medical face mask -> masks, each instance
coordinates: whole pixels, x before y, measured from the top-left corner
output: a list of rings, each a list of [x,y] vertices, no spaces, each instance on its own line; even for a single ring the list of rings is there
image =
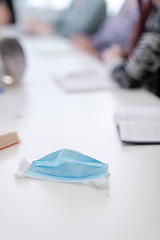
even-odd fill
[[[28,177],[35,178],[47,180],[66,182],[90,182],[94,185],[101,188],[108,188],[108,164],[102,162],[73,150],[63,149],[52,153],[36,161],[34,161],[30,164],[24,159],[21,160],[18,171],[13,175],[16,177]]]

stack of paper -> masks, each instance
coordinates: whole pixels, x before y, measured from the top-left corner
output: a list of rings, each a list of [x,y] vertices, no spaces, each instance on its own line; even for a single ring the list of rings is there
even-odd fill
[[[125,142],[136,143],[160,143],[160,107],[146,108],[148,107],[132,107],[128,108],[123,108],[116,111],[116,122],[118,126],[121,140]]]

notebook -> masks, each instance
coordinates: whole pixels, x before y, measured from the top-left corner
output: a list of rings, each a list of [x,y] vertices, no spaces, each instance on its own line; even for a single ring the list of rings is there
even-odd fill
[[[115,116],[116,123],[118,127],[120,135],[120,139],[124,142],[133,143],[160,143],[160,107],[132,107],[128,108],[122,108],[117,110]]]

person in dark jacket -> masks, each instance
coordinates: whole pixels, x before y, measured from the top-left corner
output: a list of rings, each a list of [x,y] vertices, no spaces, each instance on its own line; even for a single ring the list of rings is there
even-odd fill
[[[125,88],[138,88],[143,85],[147,87],[150,91],[154,93],[160,97],[160,0],[158,0],[151,14],[148,19],[146,26],[146,31],[142,35],[139,41],[134,49],[132,54],[126,60],[122,59],[121,63],[117,64],[114,68],[112,72],[112,76],[115,81],[119,83],[119,85]],[[108,57],[107,55],[107,59],[109,59]],[[113,59],[112,62],[113,64]]]
[[[106,49],[110,49],[114,45],[118,45],[122,52],[123,56],[127,57],[131,53],[137,42],[140,36],[143,31],[145,23],[153,7],[152,0],[125,0],[124,4],[117,15],[113,17],[107,18],[106,19],[100,28],[96,33],[89,36],[82,34],[76,35],[72,37],[72,43],[79,47],[100,58],[102,57],[103,53]],[[143,15],[143,19],[141,22],[141,12]]]

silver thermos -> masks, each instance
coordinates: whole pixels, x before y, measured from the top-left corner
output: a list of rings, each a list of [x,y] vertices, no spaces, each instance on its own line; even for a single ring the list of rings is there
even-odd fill
[[[0,86],[2,86],[2,84],[10,85],[18,83],[21,79],[23,75],[25,68],[25,56],[22,48],[18,41],[18,40],[10,38],[3,38],[1,39],[0,40],[0,82],[1,80]]]

